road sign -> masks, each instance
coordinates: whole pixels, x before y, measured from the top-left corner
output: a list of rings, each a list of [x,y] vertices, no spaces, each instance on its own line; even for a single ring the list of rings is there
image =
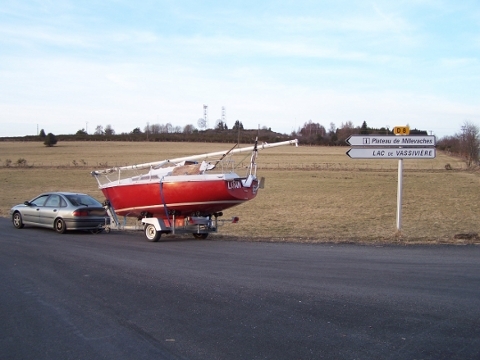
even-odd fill
[[[431,159],[435,158],[436,154],[436,149],[432,147],[433,148],[377,148],[373,149],[365,148],[352,148],[345,153],[351,158],[356,159]]]
[[[395,126],[393,130],[394,135],[408,135],[410,134],[410,130],[409,126]]]
[[[353,135],[346,139],[347,144],[355,147],[348,150],[346,154],[351,158],[356,159],[398,159],[398,179],[397,202],[397,231],[400,231],[402,215],[401,216],[403,185],[403,159],[432,159],[436,157],[436,143],[435,136],[409,136],[410,130],[408,126],[403,127],[398,126],[393,129],[394,134],[403,136],[362,135]]]
[[[436,146],[434,135],[419,136],[415,135],[409,136],[399,136],[377,135],[351,135],[346,141],[348,145],[355,146],[394,146],[398,147],[411,146]]]

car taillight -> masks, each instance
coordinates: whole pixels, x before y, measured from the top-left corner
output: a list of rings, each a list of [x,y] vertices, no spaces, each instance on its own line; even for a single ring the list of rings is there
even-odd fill
[[[89,215],[88,211],[84,210],[76,210],[73,212],[73,216],[89,216]]]

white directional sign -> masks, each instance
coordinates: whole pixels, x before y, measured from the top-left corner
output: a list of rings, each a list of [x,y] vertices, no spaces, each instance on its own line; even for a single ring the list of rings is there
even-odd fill
[[[345,153],[351,158],[356,159],[431,159],[435,158],[436,154],[436,148],[377,148],[373,149],[367,148],[352,148]]]
[[[409,135],[410,131],[409,126],[396,126],[394,129],[395,136],[381,135],[352,135],[346,139],[346,144],[354,146],[345,153],[352,159],[398,159],[398,179],[397,202],[397,231],[401,230],[401,213],[403,185],[403,159],[432,159],[436,157],[436,140],[435,136]]]
[[[354,146],[386,146],[405,147],[409,147],[418,146],[416,147],[435,146],[436,144],[436,140],[435,136],[426,136],[418,135],[409,136],[365,135],[352,135],[346,139],[347,144]]]

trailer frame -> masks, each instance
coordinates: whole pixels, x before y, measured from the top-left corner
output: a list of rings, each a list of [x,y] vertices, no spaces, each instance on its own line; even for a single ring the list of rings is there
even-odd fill
[[[160,239],[162,234],[192,234],[195,239],[206,239],[210,233],[217,233],[219,227],[227,223],[237,223],[240,219],[235,216],[229,219],[218,219],[224,215],[221,211],[208,216],[194,216],[180,217],[174,212],[170,214],[172,216],[166,219],[155,217],[150,217],[147,213],[144,217],[137,219],[142,225],[130,226],[126,225],[128,215],[125,214],[122,225],[113,207],[107,199],[103,205],[110,219],[110,224],[104,228],[107,233],[112,229],[119,230],[143,230],[148,241],[152,242],[156,242]]]

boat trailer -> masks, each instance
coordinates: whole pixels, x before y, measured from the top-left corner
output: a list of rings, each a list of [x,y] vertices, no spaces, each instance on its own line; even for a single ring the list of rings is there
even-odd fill
[[[148,214],[137,220],[142,224],[127,225],[127,215],[123,217],[123,222],[120,221],[113,207],[107,199],[103,204],[106,211],[110,219],[110,224],[104,227],[107,234],[111,229],[120,230],[143,230],[148,241],[152,242],[156,242],[160,239],[162,234],[192,234],[195,239],[206,239],[210,233],[214,233],[218,232],[218,228],[226,223],[239,223],[239,218],[235,216],[229,219],[218,219],[224,214],[220,212],[215,213],[210,216],[189,216],[187,217],[179,216],[173,211],[167,219],[154,217],[149,217]]]

